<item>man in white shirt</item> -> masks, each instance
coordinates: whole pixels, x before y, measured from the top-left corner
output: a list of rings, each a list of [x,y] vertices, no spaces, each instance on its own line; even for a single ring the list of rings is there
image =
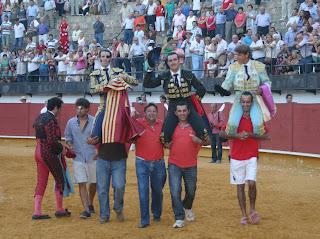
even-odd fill
[[[72,50],[77,50],[78,46],[78,42],[80,34],[82,31],[81,32],[80,27],[78,23],[77,25],[76,23],[75,28],[72,32]]]
[[[196,79],[201,79],[203,76],[203,69],[204,51],[205,47],[204,42],[202,39],[202,36],[199,34],[197,34],[194,41],[191,42],[190,51],[192,59],[193,72],[192,73],[198,78]]]
[[[192,35],[190,40],[193,41],[194,41],[197,34],[202,35],[202,31],[198,26],[196,21],[192,22],[192,29],[189,31],[193,34]]]
[[[17,82],[24,82],[26,81],[27,65],[25,53],[25,51],[21,49],[19,49],[18,52],[18,57],[15,59],[16,67]]]
[[[190,10],[189,13],[189,15],[186,20],[186,31],[191,31],[193,27],[193,24],[191,24],[195,21],[197,21],[197,17],[194,15],[192,10]]]
[[[144,41],[144,31],[142,29],[142,25],[137,25],[136,30],[134,32],[134,37],[136,37],[138,39],[139,43],[139,44],[143,45]]]
[[[56,16],[56,12],[55,14],[56,5],[54,0],[46,0],[44,4],[45,16],[48,22],[49,27],[50,29],[54,29],[55,28]]]
[[[217,34],[216,37],[217,43],[218,41],[216,53],[217,53],[217,57],[218,59],[221,55],[225,55],[227,52],[227,45],[228,45],[226,41],[222,38],[220,34]]]
[[[201,5],[200,0],[193,0],[193,5],[192,9],[194,13],[197,17],[200,17],[200,13]]]
[[[298,24],[299,18],[298,13],[298,9],[296,8],[294,8],[292,12],[292,16],[289,19],[286,25],[286,27],[292,28],[290,27],[295,24],[296,25]]]
[[[24,34],[26,30],[24,25],[18,21],[20,20],[18,19],[16,19],[14,27],[15,43],[15,44],[14,48],[17,49],[21,49],[23,46],[23,42]]]
[[[269,33],[269,29],[271,22],[271,18],[270,14],[265,11],[265,7],[261,6],[259,9],[260,13],[256,16],[256,18],[255,22],[257,26],[257,32],[258,34],[259,32],[260,36],[264,36],[268,34]]]
[[[49,50],[50,49],[54,50],[56,47],[56,43],[57,45],[58,41],[59,40],[53,39],[53,35],[51,34],[49,34],[49,38],[46,44]]]
[[[55,59],[58,63],[58,71],[57,69],[58,75],[58,80],[61,81],[65,81],[65,76],[67,73],[67,65],[65,61],[66,61],[67,57],[67,55],[63,53],[63,50],[60,46],[58,49],[58,54],[55,58]]]
[[[239,42],[239,38],[238,35],[233,35],[232,38],[232,40],[229,44],[227,48],[227,52],[235,53],[235,49],[237,46],[241,44],[241,42]]]
[[[178,8],[176,11],[177,11],[173,18],[172,22],[172,26],[173,36],[175,36],[178,29],[178,26],[182,26],[183,29],[186,23],[186,17],[181,13],[181,9]]]
[[[116,50],[117,54],[117,58],[115,59],[115,63],[116,67],[123,68],[123,64],[126,72],[131,75],[131,64],[129,58],[128,60],[129,52],[129,45],[125,43],[124,39],[120,39],[120,43],[118,45]]]
[[[252,40],[253,40],[250,46],[250,48],[252,52],[252,59],[259,61],[263,63],[264,63],[265,55],[264,46],[263,42],[260,38],[260,35],[258,34],[256,34],[252,36]]]
[[[145,48],[143,43],[140,43],[138,38],[136,37],[133,38],[133,43],[130,49],[129,55],[132,59],[132,62],[135,68],[136,74],[136,79],[140,82],[142,82],[143,76],[143,70],[144,58]]]
[[[156,14],[156,10],[157,6],[155,2],[152,1],[154,0],[148,0],[148,3],[146,7],[146,22],[149,30],[149,26],[152,25],[154,29],[155,28]]]
[[[120,10],[120,19],[122,24],[126,18],[128,18],[129,15],[133,13],[133,9],[129,4],[128,6],[128,2],[129,1],[125,0],[123,2],[123,4]]]
[[[27,58],[28,64],[27,62],[28,76],[28,81],[31,82],[39,82],[39,57],[37,56],[32,52],[30,52],[28,57]]]
[[[131,45],[132,43],[133,36],[134,22],[134,15],[135,14],[131,13],[129,15],[124,21],[122,25],[122,26],[124,30],[124,42]]]

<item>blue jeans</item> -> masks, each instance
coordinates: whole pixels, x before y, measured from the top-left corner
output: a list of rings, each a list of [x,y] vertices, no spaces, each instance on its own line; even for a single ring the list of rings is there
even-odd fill
[[[132,30],[133,29],[125,29],[124,32],[124,42],[127,44],[132,44],[132,42],[134,34]]]
[[[136,74],[135,72],[136,78],[139,82],[142,82],[143,78],[143,72],[144,56],[142,55],[140,56],[133,56],[132,61],[135,68]]]
[[[16,50],[19,49],[23,48],[23,37],[21,38],[15,38],[15,46],[14,46]]]
[[[169,164],[168,168],[169,180],[169,184],[172,203],[172,207],[175,215],[175,220],[184,220],[185,216],[184,209],[191,209],[195,197],[197,177],[197,167],[183,168],[178,167],[172,164]],[[185,196],[183,200],[181,200],[181,191],[182,189],[181,184],[182,178],[184,179],[185,189]]]
[[[150,224],[149,203],[149,185],[151,185],[152,202],[151,205],[152,212],[155,219],[160,219],[162,213],[162,209],[163,193],[162,191],[165,184],[166,178],[166,173],[165,164],[164,160],[153,161],[149,161],[143,160],[137,157],[136,160],[136,172],[138,183],[139,197],[140,203],[141,225],[146,225]]]
[[[216,24],[216,36],[217,34],[221,35],[222,38],[225,38],[225,23],[221,24]]]
[[[100,218],[105,220],[110,218],[109,194],[110,182],[112,177],[112,185],[114,192],[114,208],[113,206],[114,211],[119,212],[123,210],[125,186],[126,182],[126,159],[112,161],[104,160],[98,157],[96,164],[97,189],[98,196],[100,209]]]
[[[212,134],[211,142],[212,156],[212,161],[216,162],[217,160],[221,160],[222,158],[222,145],[220,141],[219,134]]]
[[[193,69],[192,73],[198,78],[196,79],[201,79],[203,76],[203,60],[204,60],[203,56],[198,55],[194,54],[191,55],[192,59],[192,63]]]
[[[99,43],[101,46],[102,48],[104,44],[103,41],[103,33],[95,33],[94,36],[98,44]]]
[[[168,16],[167,15],[168,29],[171,31],[172,24],[173,16],[172,17]]]

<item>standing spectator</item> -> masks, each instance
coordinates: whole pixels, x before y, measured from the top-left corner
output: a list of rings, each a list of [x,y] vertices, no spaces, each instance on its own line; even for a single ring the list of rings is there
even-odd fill
[[[246,22],[247,14],[243,11],[243,7],[239,7],[238,10],[238,12],[235,18],[236,34],[238,34],[240,38],[242,37],[245,32],[246,24],[245,26]]]
[[[167,19],[168,27],[169,31],[174,28],[172,26],[174,16],[175,6],[173,0],[168,0],[166,4],[165,5],[165,11],[166,9],[165,15]]]
[[[252,55],[252,59],[255,60],[260,61],[258,62],[264,63],[265,59],[265,54],[263,41],[261,39],[259,34],[258,33],[252,36],[252,42],[250,46],[251,51]]]
[[[76,16],[75,15],[77,16],[80,15],[79,8],[81,4],[81,0],[69,0],[70,2],[71,10],[70,12],[72,16]]]
[[[297,29],[297,24],[293,24],[288,30],[285,35],[284,40],[284,41],[287,45],[288,46],[290,51],[294,49],[296,44],[296,41],[295,40],[298,32]]]
[[[284,42],[281,38],[281,35],[279,34],[273,34],[273,38],[275,41],[276,42],[275,53],[276,58],[277,58],[279,53],[280,53],[282,47],[285,43]]]
[[[120,10],[120,20],[122,24],[127,17],[128,19],[129,14],[133,13],[133,10],[131,6],[127,4],[129,3],[127,2],[129,1],[125,0],[123,2],[123,4]]]
[[[74,180],[79,186],[79,192],[84,211],[80,214],[80,218],[86,219],[91,217],[91,213],[95,213],[94,212],[93,200],[96,192],[96,170],[95,151],[95,146],[87,144],[87,139],[90,137],[94,122],[95,118],[89,114],[90,106],[90,102],[86,99],[80,98],[75,102],[76,110],[76,116],[71,118],[67,123],[65,130],[65,134],[66,142],[70,149],[75,152],[76,156],[72,161],[74,172]]]
[[[204,50],[205,47],[204,42],[202,39],[202,36],[199,34],[197,34],[194,41],[191,42],[190,51],[192,59],[192,63],[193,69],[192,67],[193,72],[192,72],[197,78],[199,81],[203,76],[204,72],[203,71]]]
[[[232,40],[228,45],[227,50],[228,54],[229,52],[234,53],[235,53],[235,48],[241,44],[241,42],[239,40],[238,34],[237,36],[236,34],[232,36]]]
[[[192,9],[194,13],[195,16],[200,17],[201,3],[201,1],[199,0],[193,0],[192,2],[193,4]]]
[[[78,43],[78,50],[79,48],[83,49],[86,45],[86,41],[84,35],[84,34],[82,31],[79,36]],[[75,49],[74,51],[76,51]]]
[[[226,20],[226,16],[222,8],[220,9],[219,10],[219,11],[216,16],[216,34],[218,34],[223,38],[225,38],[225,30]]]
[[[11,34],[12,28],[13,30],[12,24],[9,20],[8,16],[5,15],[3,19],[3,21],[0,28],[2,35],[2,47],[6,47],[10,48],[11,44],[10,45],[11,39]]]
[[[139,12],[137,11],[135,12],[134,13],[134,18],[135,16],[134,23],[134,30],[136,30],[137,26],[140,25],[141,25],[142,29],[146,28],[145,27],[146,23],[144,15],[139,15]]]
[[[226,58],[227,48],[228,44],[227,43],[221,36],[221,35],[217,34],[219,35],[215,35],[217,36],[215,37],[218,43],[217,44],[217,48],[216,53],[217,55],[216,54],[217,59],[222,58],[220,57]]]
[[[23,44],[24,34],[26,30],[24,25],[18,21],[20,20],[18,19],[16,19],[16,22],[14,26],[15,43],[15,47],[14,45],[15,50],[20,49],[24,48],[23,47]]]
[[[66,66],[65,62],[67,58],[67,56],[68,55],[64,54],[63,48],[59,47],[58,50],[58,54],[55,58],[55,59],[58,63],[58,67],[57,71],[58,75],[58,80],[61,81],[65,81],[65,76],[67,72],[67,64]]]
[[[223,0],[222,3],[222,7],[221,7],[224,11],[229,9],[231,6],[232,4],[233,6],[233,0]]]
[[[138,15],[144,15],[145,11],[145,5],[141,4],[141,1],[140,0],[136,0],[136,2],[133,9],[135,11],[133,12],[138,12]]]
[[[211,38],[213,38],[215,36],[216,24],[216,18],[214,14],[214,10],[210,10],[209,15],[207,18],[206,22],[207,32],[208,36]]]
[[[49,38],[46,45],[48,46],[46,47],[54,52],[56,48],[56,44],[58,43],[58,40],[54,39],[52,34],[49,34]]]
[[[76,23],[75,28],[72,32],[72,50],[77,50],[78,46],[78,42],[80,33],[83,31],[80,30],[80,26],[81,25],[77,24]]]
[[[41,41],[40,39],[39,43],[36,48],[37,52],[41,55],[42,53],[46,51],[47,47],[42,39]]]
[[[123,66],[122,66],[123,64],[126,72],[127,73],[131,75],[131,66],[130,59],[128,59],[130,49],[129,45],[125,43],[124,39],[121,39],[119,44],[118,45],[116,49],[117,53],[117,57],[115,60],[116,67],[122,68],[123,70]]]
[[[289,20],[290,14],[291,14],[293,9],[294,3],[292,0],[281,0],[281,17],[280,21],[285,20],[287,17]]]
[[[201,11],[201,16],[198,18],[197,23],[199,28],[201,29],[202,33],[202,37],[206,37],[207,35],[207,28],[206,24],[207,20],[206,11],[204,10]]]
[[[298,63],[303,65],[301,71],[301,72],[305,73],[309,73],[312,72],[313,65],[309,63],[312,63],[312,53],[313,45],[309,43],[309,38],[308,36],[303,34],[304,33],[299,33],[296,38],[296,49],[300,50],[301,59]]]
[[[83,53],[83,50],[80,48],[78,51],[77,56],[75,60],[76,60],[76,64],[75,65],[77,77],[76,76],[76,81],[84,81],[85,77],[86,76],[84,76],[87,65],[86,58]]]
[[[1,0],[0,3],[0,26],[2,23],[2,18],[4,5],[3,4]]]
[[[32,37],[33,41],[37,41],[38,29],[39,23],[37,19],[33,19],[30,23],[28,27],[28,31],[27,33],[28,37]]]
[[[184,29],[186,22],[186,17],[182,14],[180,9],[177,9],[176,13],[173,18],[172,23],[172,28],[173,36],[177,35],[176,34],[176,33],[178,26],[182,26]]]
[[[246,25],[246,29],[251,29],[253,34],[255,34],[257,30],[256,24],[255,22],[257,13],[255,9],[254,9],[252,4],[249,4],[248,7],[247,12]]]
[[[132,44],[133,35],[134,23],[133,13],[131,13],[124,21],[122,26],[124,30],[124,42],[127,44]]]
[[[38,51],[38,55],[39,69],[39,81],[42,82],[48,82],[49,80],[49,73],[48,58],[45,51],[44,52],[40,51]]]
[[[192,10],[191,11],[190,9],[189,14],[186,19],[186,31],[191,31],[193,27],[193,24],[191,24],[195,21],[197,21],[197,18],[194,14]]]
[[[228,42],[230,42],[232,37],[236,32],[235,25],[234,21],[237,14],[237,12],[234,8],[234,4],[231,3],[229,6],[230,7],[226,10],[225,11],[226,18],[225,31],[226,35],[225,40]]]
[[[185,55],[185,61],[183,65],[185,69],[189,70],[193,68],[192,65],[192,59],[190,51],[191,44],[191,40],[192,32],[188,31],[186,33],[186,38],[183,42],[181,46],[182,49],[184,49]]]
[[[34,2],[34,0],[30,0],[29,2],[29,6],[27,8],[27,16],[28,24],[29,24],[35,19],[36,19],[39,13],[39,9],[38,7]]]
[[[155,28],[156,14],[156,12],[157,4],[152,1],[154,0],[148,0],[148,3],[146,9],[146,20],[148,28],[148,30],[150,25],[152,25],[154,29]]]
[[[35,42],[34,42],[32,37],[28,37],[30,38],[27,38],[27,44],[25,50],[28,52],[35,50],[37,46]]]
[[[40,23],[37,28],[37,32],[39,37],[39,41],[42,40],[43,40],[44,43],[46,43],[48,39],[49,27],[47,23],[45,22],[44,17],[41,17],[40,19]]]
[[[16,68],[17,82],[24,82],[26,81],[27,65],[25,53],[25,51],[21,49],[19,49],[18,52],[18,56],[15,63],[16,63]]]
[[[29,82],[39,82],[39,58],[38,56],[33,53],[35,52],[30,52],[27,58],[28,79]]]
[[[182,5],[180,6],[182,14],[184,14],[186,18],[187,17],[188,17],[190,9],[191,11],[192,9],[191,10],[190,6],[188,2],[188,0],[183,0]]]
[[[202,35],[202,31],[201,30],[198,26],[196,21],[195,20],[192,24],[193,28],[192,26],[191,33],[192,31],[191,41],[195,41],[194,40],[196,36],[196,35],[200,34],[198,35]]]
[[[178,26],[178,30],[175,36],[174,37],[174,38],[177,42],[177,47],[180,48],[181,48],[182,43],[184,39],[185,33],[183,29],[182,30],[182,26]]]
[[[17,11],[17,16],[19,20],[24,26],[27,31],[28,26],[27,15],[27,11],[25,7],[25,4],[22,2],[20,5],[18,10]]]
[[[105,15],[110,12],[111,6],[111,1],[107,0],[100,0],[98,6],[98,12],[102,14],[103,15]]]
[[[56,17],[56,11],[55,13],[56,5],[55,0],[46,0],[44,4],[45,16],[48,21],[49,25],[48,23],[50,29],[55,29]]]
[[[137,27],[134,33],[134,38],[135,36],[138,40],[140,45],[141,44],[142,45],[144,41],[144,32],[142,28],[142,25],[137,25]]]
[[[218,111],[218,105],[216,104],[211,104],[211,112],[207,115],[211,130],[212,130],[211,146],[212,152],[212,159],[211,163],[221,163],[222,157],[222,143],[220,140],[219,134],[223,127],[225,123],[224,116],[222,112]]]
[[[3,14],[4,16],[8,16],[9,21],[11,20],[12,14],[11,1],[9,0],[5,0],[4,6],[3,9]]]
[[[65,17],[62,17],[62,19],[59,27],[60,35],[59,33],[60,37],[59,43],[63,50],[65,54],[69,51],[69,38],[68,40],[69,25]]]
[[[140,82],[142,82],[143,76],[143,70],[144,58],[145,48],[142,42],[141,44],[136,36],[133,39],[133,43],[130,49],[129,55],[132,59],[133,64],[135,68],[136,74],[136,79]]]
[[[272,67],[275,65],[276,61],[276,43],[271,34],[267,34],[264,42],[265,52],[265,64],[269,65],[271,68],[271,69],[269,68],[270,71],[268,72],[272,72]]]
[[[103,22],[101,22],[100,16],[96,16],[96,21],[93,25],[94,31],[94,36],[97,42],[98,43],[99,43],[102,48],[104,45],[103,35],[105,30],[105,26]]]
[[[64,13],[64,10],[65,0],[56,0],[56,5],[59,16],[60,17],[62,17]]]
[[[262,5],[259,9],[259,13],[256,17],[256,21],[255,22],[257,26],[257,33],[261,36],[265,36],[269,33],[269,29],[271,22],[271,17],[268,12],[267,14],[265,11],[265,7],[263,6]]]
[[[156,14],[156,31],[162,33],[165,31],[165,9],[163,5],[162,5],[160,0],[157,0],[156,5],[157,3]]]

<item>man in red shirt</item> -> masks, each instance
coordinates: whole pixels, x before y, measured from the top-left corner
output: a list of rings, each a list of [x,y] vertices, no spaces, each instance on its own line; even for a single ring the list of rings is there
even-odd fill
[[[195,133],[188,121],[188,117],[190,113],[189,106],[184,102],[180,102],[176,104],[175,114],[180,122],[175,129],[170,146],[170,150],[168,162],[169,183],[172,203],[172,207],[174,212],[175,218],[174,228],[182,228],[184,225],[184,221],[185,217],[189,221],[195,221],[195,216],[192,210],[192,205],[195,197],[197,177],[197,156],[202,144],[206,143],[199,138],[195,136]],[[181,200],[181,184],[182,178],[184,179],[185,189],[185,196],[183,200]]]
[[[166,172],[165,163],[163,158],[164,154],[163,150],[163,146],[159,139],[160,138],[163,122],[158,119],[158,109],[156,105],[150,102],[144,109],[145,117],[137,120],[139,122],[144,126],[145,130],[141,136],[137,138],[136,145],[136,173],[138,182],[138,186],[140,203],[140,208],[141,220],[138,228],[144,228],[150,225],[149,204],[149,189],[151,184],[152,200],[151,207],[154,221],[160,221],[162,211],[163,189],[166,179]]]
[[[241,224],[245,225],[248,223],[246,207],[245,183],[247,180],[249,188],[250,212],[249,216],[252,224],[259,224],[260,218],[258,214],[255,210],[256,192],[256,184],[257,162],[258,158],[259,140],[265,140],[269,139],[269,135],[267,132],[263,135],[257,135],[253,133],[253,128],[250,116],[250,109],[253,102],[253,95],[249,92],[243,92],[240,98],[240,103],[243,110],[243,115],[240,121],[237,133],[233,135],[223,132],[220,136],[225,136],[232,140],[230,167],[230,183],[237,185],[237,195],[242,215]]]

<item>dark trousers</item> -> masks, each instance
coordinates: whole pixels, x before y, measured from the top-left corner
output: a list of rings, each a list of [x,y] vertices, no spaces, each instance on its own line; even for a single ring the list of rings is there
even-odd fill
[[[180,100],[170,100],[168,113],[164,123],[163,129],[164,135],[164,140],[166,143],[171,141],[175,129],[178,124],[178,119],[174,112],[175,111],[176,103]],[[190,113],[188,119],[188,121],[191,126],[195,132],[197,137],[202,138],[206,137],[205,132],[206,127],[202,118],[198,115],[193,106],[191,102],[189,103],[190,107]]]
[[[185,216],[184,209],[192,209],[193,202],[195,197],[196,190],[197,176],[197,167],[181,168],[173,164],[169,164],[168,168],[169,180],[169,184],[172,204],[173,212],[174,210],[175,220],[184,220]],[[182,183],[182,179],[184,180],[185,196],[183,200],[181,200]]]
[[[66,3],[63,3],[59,4],[61,3],[56,3],[56,7],[60,17],[63,16],[64,12],[64,4]]]
[[[142,55],[140,56],[133,56],[132,60],[133,62],[134,68],[135,66],[136,75],[136,79],[140,82],[142,82],[143,78],[143,72],[144,56]]]
[[[212,157],[212,161],[216,162],[217,160],[221,160],[222,158],[222,145],[220,141],[219,134],[212,134],[211,141]]]
[[[212,30],[208,31],[208,36],[211,38],[215,37],[215,30]]]
[[[155,27],[156,16],[154,15],[146,15],[145,17],[147,25],[147,29],[149,30],[149,25],[152,25],[154,29]]]
[[[39,82],[39,69],[36,70],[31,72],[29,72],[28,77],[28,81],[31,82]]]
[[[125,72],[131,75],[131,64],[129,59],[127,58],[122,58],[120,57],[115,59],[115,63],[116,67],[123,69],[123,64],[125,68]]]
[[[132,42],[134,34],[132,30],[133,29],[125,29],[124,32],[124,42],[127,44],[132,44]]]
[[[257,29],[257,33],[261,36],[266,36],[269,32],[269,26],[265,26],[265,27],[258,26]]]
[[[313,63],[312,56],[307,56],[309,57],[301,58],[301,61],[300,59],[299,64],[302,64],[301,69],[301,73],[311,73],[313,70],[313,65],[310,63]]]

